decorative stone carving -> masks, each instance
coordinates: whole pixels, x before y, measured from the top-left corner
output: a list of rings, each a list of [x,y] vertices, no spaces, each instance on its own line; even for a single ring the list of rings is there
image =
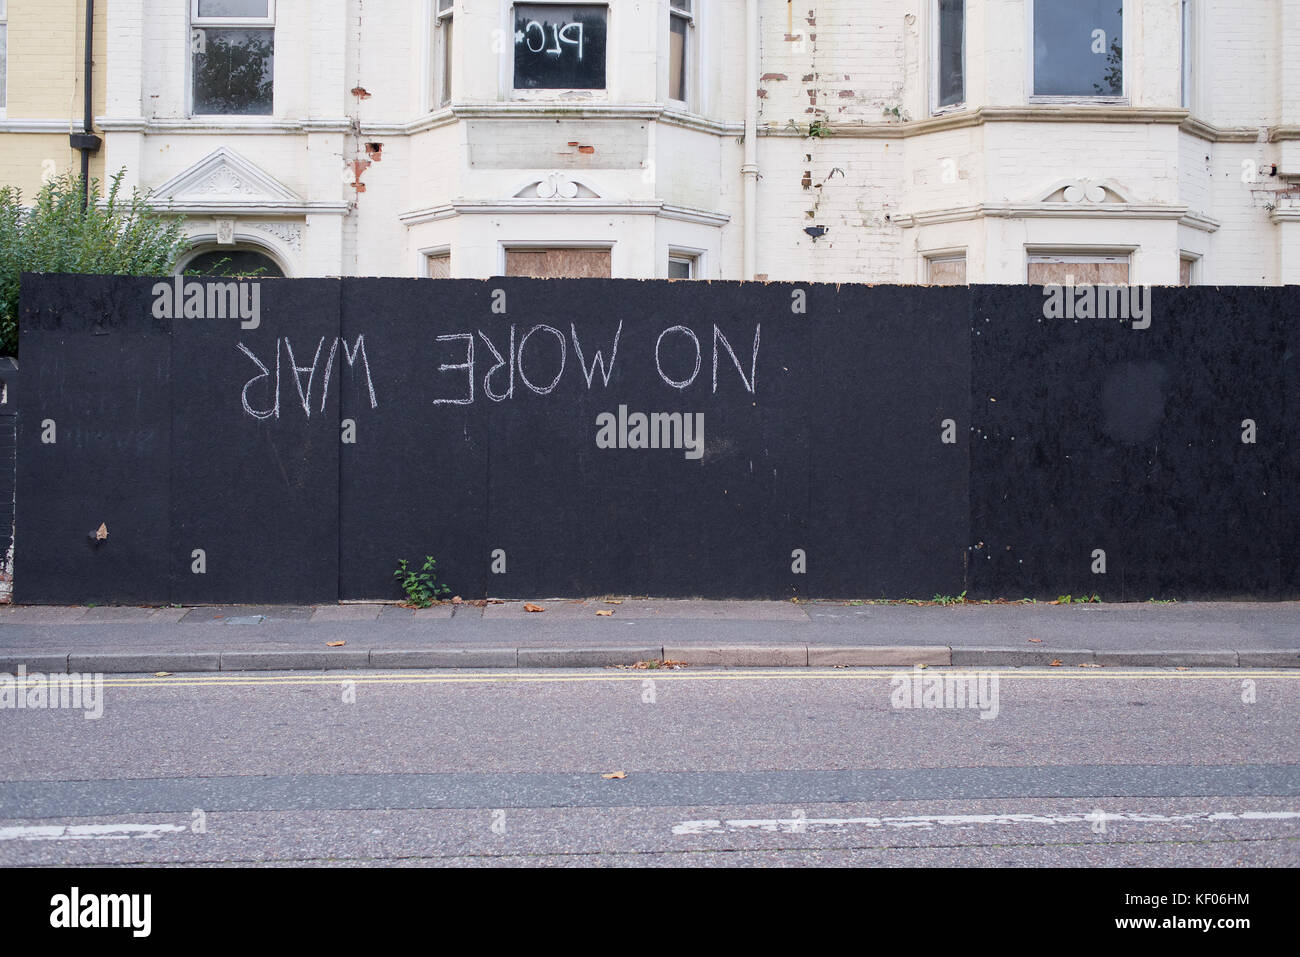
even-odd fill
[[[1106,191],[1101,185],[1078,182],[1065,187],[1063,193],[1064,200],[1069,203],[1080,203],[1086,201],[1099,204],[1106,200]]]
[[[296,252],[301,252],[302,246],[302,224],[293,222],[257,222],[247,224],[248,228],[260,231],[271,235]]]
[[[205,202],[231,200],[233,205],[245,202],[288,204],[298,204],[302,201],[296,194],[254,164],[225,147],[221,147],[197,163],[160,186],[153,192],[158,198],[179,202],[188,199]]]
[[[560,200],[599,198],[599,194],[560,171],[552,171],[539,181],[526,185],[513,196],[518,199],[529,199]]]

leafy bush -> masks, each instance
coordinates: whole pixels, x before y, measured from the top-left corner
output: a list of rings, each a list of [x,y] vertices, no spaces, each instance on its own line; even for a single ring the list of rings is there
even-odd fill
[[[7,186],[0,188],[0,354],[17,355],[18,345],[19,285],[21,272],[129,275],[163,275],[171,273],[179,256],[189,247],[179,217],[164,217],[149,204],[147,195],[133,189],[129,198],[122,195],[124,169],[111,178],[107,197],[101,197],[100,180],[91,179],[89,207],[83,208],[82,178],[66,171],[43,184],[30,208],[24,206],[20,190]]]

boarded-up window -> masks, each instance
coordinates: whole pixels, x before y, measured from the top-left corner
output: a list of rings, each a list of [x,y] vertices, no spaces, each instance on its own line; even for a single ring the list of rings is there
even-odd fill
[[[514,88],[519,89],[605,89],[607,7],[602,4],[514,4]]]
[[[1194,258],[1186,257],[1180,258],[1179,281],[1179,285],[1184,286],[1191,286],[1193,283],[1193,277],[1195,262]]]
[[[927,283],[934,285],[966,285],[966,256],[945,256],[927,259]]]
[[[1033,285],[1127,285],[1129,281],[1129,263],[1127,254],[1110,256],[1067,254],[1037,254],[1030,257],[1028,268],[1028,284]]]
[[[609,278],[611,274],[611,259],[610,250],[606,248],[553,248],[549,249],[522,248],[506,250],[506,275],[536,278]]]
[[[450,252],[442,252],[427,255],[426,258],[428,278],[439,279],[445,279],[450,278]]]

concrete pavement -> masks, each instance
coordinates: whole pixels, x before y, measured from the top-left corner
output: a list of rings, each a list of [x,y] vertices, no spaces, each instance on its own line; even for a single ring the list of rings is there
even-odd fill
[[[103,673],[317,669],[420,668],[602,667],[654,660],[682,662],[692,667],[905,666],[1300,667],[1300,603],[995,604],[925,605],[859,602],[750,602],[596,598],[533,600],[544,612],[528,612],[523,601],[447,604],[419,611],[389,604],[164,608],[17,606],[0,607],[0,671],[99,672]]]

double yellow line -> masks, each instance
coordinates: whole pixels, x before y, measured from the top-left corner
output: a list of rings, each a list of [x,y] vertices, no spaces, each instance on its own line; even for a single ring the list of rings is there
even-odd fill
[[[395,671],[383,674],[347,670],[324,673],[278,675],[237,672],[210,674],[197,673],[160,677],[152,675],[135,677],[106,676],[103,684],[105,688],[335,686],[348,682],[360,685],[478,684],[638,682],[648,678],[664,682],[809,680],[854,681],[887,681],[897,674],[915,674],[911,668],[781,669],[681,671],[667,669],[558,671],[429,672]],[[1041,669],[980,669],[948,667],[927,669],[921,674],[985,674],[996,672],[1000,680],[1223,680],[1300,679],[1300,669],[1257,669],[1121,670],[1065,668]]]

